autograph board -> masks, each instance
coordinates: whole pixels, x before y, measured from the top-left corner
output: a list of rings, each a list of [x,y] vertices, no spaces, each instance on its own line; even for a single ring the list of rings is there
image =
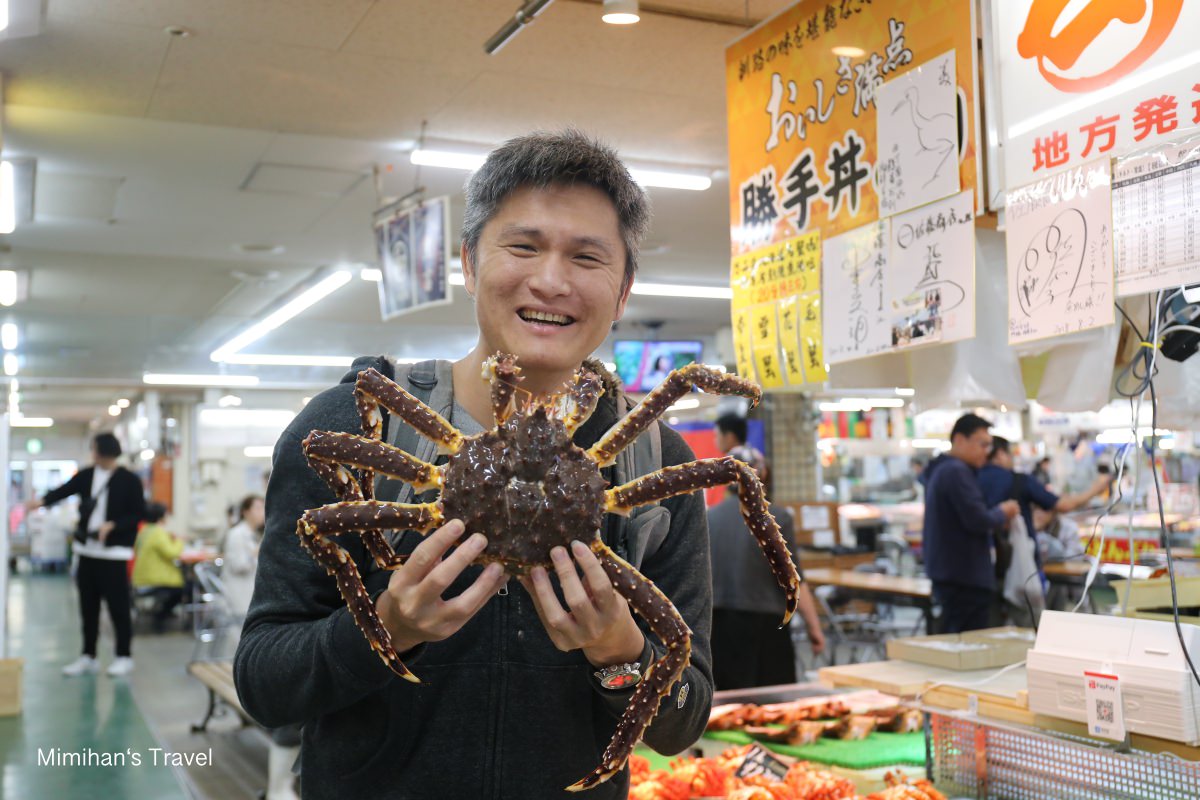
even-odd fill
[[[1009,305],[1009,345],[1105,326],[1114,322],[1114,280],[1112,234],[1111,169],[1108,158],[1066,170],[1006,194],[1006,240]]]

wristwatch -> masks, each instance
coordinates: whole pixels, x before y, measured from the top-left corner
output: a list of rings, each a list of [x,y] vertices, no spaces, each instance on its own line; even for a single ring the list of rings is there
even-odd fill
[[[636,685],[641,681],[640,662],[633,662],[604,667],[594,673],[602,688],[615,691],[628,689]]]

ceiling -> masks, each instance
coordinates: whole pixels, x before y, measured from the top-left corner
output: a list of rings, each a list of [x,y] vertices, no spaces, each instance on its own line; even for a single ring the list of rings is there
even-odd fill
[[[143,371],[213,372],[207,353],[318,268],[342,262],[373,264],[372,214],[382,201],[424,185],[429,196],[451,195],[454,226],[461,216],[462,172],[410,166],[407,154],[420,136],[490,145],[534,128],[576,125],[608,141],[632,161],[713,170],[717,177],[707,192],[650,189],[655,215],[640,278],[681,283],[726,284],[729,253],[723,51],[727,44],[790,0],[673,0],[643,5],[643,22],[632,26],[603,25],[598,1],[557,0],[493,57],[481,46],[517,9],[520,0],[207,0],[49,0],[45,28],[37,37],[0,41],[0,69],[4,74],[3,155],[37,158],[36,219],[6,238],[8,267],[29,271],[29,296],[0,315],[20,326],[22,413],[81,423],[97,418],[116,397],[140,385]],[[457,356],[474,342],[470,300],[457,288],[453,304],[381,323],[375,284],[357,279],[249,348],[249,352],[345,355],[382,352],[411,357]],[[729,323],[724,301],[634,297],[618,335],[641,336],[661,321],[660,336],[713,337]],[[339,376],[338,368],[225,367],[230,373],[255,373],[268,385],[323,385]],[[241,245],[279,245],[279,254],[246,254]]]

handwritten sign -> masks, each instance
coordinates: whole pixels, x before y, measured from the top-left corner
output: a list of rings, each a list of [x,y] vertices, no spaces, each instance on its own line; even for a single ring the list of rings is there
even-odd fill
[[[952,342],[972,337],[975,332],[974,249],[974,199],[972,191],[967,191],[894,217],[891,221],[891,245],[886,283],[891,305],[892,342],[895,348],[935,342]]]
[[[1114,322],[1114,286],[1111,199],[1111,172],[1108,158],[1072,168],[1006,194],[1006,241],[1009,299],[1009,344],[1014,344],[1104,326]]]
[[[779,336],[776,315],[776,305],[772,301],[754,306],[750,309],[752,324],[752,346],[759,382],[765,388],[778,388],[785,385],[779,345]]]
[[[811,292],[800,297],[801,320],[800,335],[806,381],[810,383],[819,383],[826,380],[827,374],[822,335],[821,296],[820,292]]]
[[[876,119],[879,152],[875,178],[881,216],[899,213],[947,196],[961,189],[958,162],[960,147],[958,132],[958,100],[955,71],[955,54],[952,50],[880,86]]]
[[[1118,159],[1115,165],[1112,190],[1116,256],[1117,293],[1119,297],[1150,292],[1196,281],[1200,274],[1200,137],[1193,136],[1190,140],[1166,145]]]
[[[890,314],[886,301],[885,275],[887,271],[889,236],[889,220],[883,219],[824,241],[822,265],[823,295],[823,332],[826,362],[832,364],[877,354],[890,346]]]
[[[756,374],[754,366],[751,333],[751,317],[748,309],[740,309],[734,311],[732,315],[732,324],[736,364],[739,375],[750,380],[756,380]]]
[[[803,350],[801,345],[800,332],[801,317],[800,296],[780,299],[777,304],[777,310],[779,322],[779,345],[782,357],[784,371],[789,385],[801,385],[805,383]]]

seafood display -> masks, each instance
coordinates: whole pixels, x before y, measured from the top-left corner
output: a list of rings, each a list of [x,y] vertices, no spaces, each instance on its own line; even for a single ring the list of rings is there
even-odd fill
[[[537,397],[520,389],[521,373],[514,356],[497,354],[485,362],[483,379],[490,381],[495,427],[474,436],[465,436],[427,405],[373,368],[360,373],[354,390],[363,430],[362,435],[314,430],[302,443],[308,462],[333,491],[338,501],[303,513],[296,529],[302,545],[335,580],[355,622],[371,647],[397,675],[415,683],[420,681],[401,661],[366,591],[356,563],[333,537],[357,533],[379,569],[397,569],[403,562],[383,533],[390,530],[413,530],[425,535],[455,517],[464,521],[467,531],[485,533],[489,543],[475,563],[499,562],[509,574],[523,575],[535,566],[551,567],[551,550],[577,539],[589,545],[618,591],[667,648],[665,653],[646,669],[597,768],[568,789],[588,789],[619,772],[691,658],[691,631],[670,600],[642,574],[603,543],[600,532],[605,513],[628,514],[638,506],[718,485],[735,484],[746,526],[757,539],[786,598],[785,626],[799,598],[800,578],[776,522],[768,511],[762,485],[750,466],[729,456],[674,465],[608,489],[601,471],[672,405],[695,387],[711,393],[743,396],[756,403],[762,391],[750,381],[695,363],[674,371],[586,451],[572,443],[573,433],[590,418],[606,388],[598,373],[583,366],[559,395]],[[382,405],[392,416],[391,424],[407,423],[449,457],[443,465],[429,464],[382,440]],[[415,491],[440,489],[440,496],[433,502],[404,504],[374,499],[376,474],[413,485]]]

